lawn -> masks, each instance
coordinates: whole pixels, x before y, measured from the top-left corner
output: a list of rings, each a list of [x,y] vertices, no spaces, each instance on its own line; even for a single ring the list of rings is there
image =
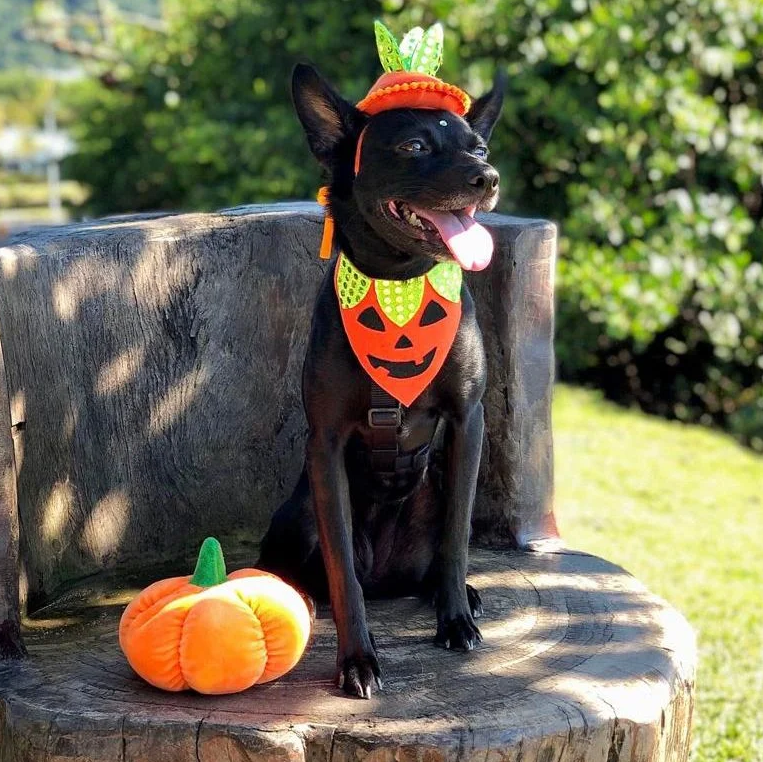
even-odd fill
[[[695,718],[693,762],[763,762],[763,460],[721,433],[648,416],[604,402],[596,393],[561,385],[557,387],[554,407],[557,513],[562,533],[569,544],[618,562],[686,615],[698,634],[700,658]]]

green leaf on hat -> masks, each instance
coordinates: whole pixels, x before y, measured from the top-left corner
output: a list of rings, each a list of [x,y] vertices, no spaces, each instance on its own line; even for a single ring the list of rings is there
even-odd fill
[[[427,29],[412,55],[410,61],[410,70],[432,75],[436,74],[442,62],[443,48],[443,29],[441,23],[436,23]]]
[[[400,71],[404,69],[403,58],[395,38],[382,22],[376,20],[374,24],[376,43],[379,57],[383,67],[386,72]]]
[[[424,28],[417,26],[406,33],[401,42],[399,48],[401,54],[403,58],[403,65],[406,70],[410,70],[410,66],[411,60],[424,35]]]

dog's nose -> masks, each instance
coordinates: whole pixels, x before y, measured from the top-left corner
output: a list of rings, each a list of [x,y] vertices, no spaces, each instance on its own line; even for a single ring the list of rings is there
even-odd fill
[[[495,190],[498,186],[499,182],[499,173],[491,167],[483,167],[475,174],[469,178],[469,184],[480,190],[487,191]]]

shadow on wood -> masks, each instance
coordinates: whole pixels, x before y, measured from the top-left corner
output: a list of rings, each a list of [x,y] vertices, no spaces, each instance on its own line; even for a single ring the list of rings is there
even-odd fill
[[[683,619],[617,566],[584,554],[473,551],[469,581],[481,590],[486,609],[481,624],[485,643],[467,655],[433,647],[434,613],[428,604],[414,599],[368,602],[368,615],[385,671],[385,689],[368,701],[348,699],[331,684],[336,648],[333,623],[326,608],[319,612],[313,642],[297,669],[280,680],[231,696],[205,697],[190,693],[166,694],[137,679],[121,655],[115,636],[118,618],[130,590],[82,588],[61,604],[42,611],[30,621],[29,646],[33,659],[0,664],[3,703],[1,761],[66,760],[74,750],[83,760],[160,760],[164,762],[286,759],[295,762],[348,762],[369,756],[375,760],[507,760],[545,760],[556,762],[588,760],[685,760],[688,756],[694,665],[693,635]]]
[[[326,265],[317,259],[321,214],[316,204],[290,204],[271,207],[250,207],[219,214],[102,221],[42,231],[1,250],[0,339],[4,356],[17,474],[22,600],[34,611],[70,581],[111,566],[149,563],[181,556],[208,534],[258,541],[273,511],[292,489],[301,468],[305,431],[299,381],[314,299]],[[495,264],[487,273],[471,277],[488,351],[491,378],[485,401],[487,432],[475,521],[476,539],[496,544],[529,543],[553,534],[550,406],[553,371],[553,262],[556,230],[547,222],[488,216],[497,243]]]

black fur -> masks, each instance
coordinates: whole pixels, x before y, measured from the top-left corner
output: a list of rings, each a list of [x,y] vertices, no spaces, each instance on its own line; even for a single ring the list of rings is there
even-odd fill
[[[466,585],[467,548],[483,431],[482,396],[485,384],[485,357],[472,299],[465,284],[462,291],[462,318],[454,344],[439,375],[410,408],[404,409],[399,441],[402,451],[411,451],[435,439],[429,465],[395,484],[387,483],[368,466],[370,381],[357,361],[344,334],[330,268],[315,305],[309,345],[303,371],[303,399],[309,427],[305,469],[291,498],[277,511],[262,544],[260,564],[316,595],[329,595],[338,632],[337,682],[349,694],[369,698],[374,681],[381,688],[381,674],[374,642],[365,622],[364,596],[430,595],[436,604],[436,644],[469,651],[482,638],[474,620],[483,610],[478,593]],[[387,205],[392,198],[435,209],[460,209],[472,205],[490,211],[497,201],[498,174],[485,159],[483,150],[501,110],[504,83],[497,79],[492,91],[476,101],[464,119],[445,111],[397,109],[368,118],[335,92],[311,66],[298,65],[293,72],[293,100],[311,149],[330,176],[330,208],[335,220],[338,245],[357,267],[372,278],[403,279],[421,275],[451,256],[442,241],[416,237],[407,224],[390,215]],[[354,177],[353,162],[359,134],[365,126],[360,173]],[[411,151],[412,141],[418,141],[422,150]]]

